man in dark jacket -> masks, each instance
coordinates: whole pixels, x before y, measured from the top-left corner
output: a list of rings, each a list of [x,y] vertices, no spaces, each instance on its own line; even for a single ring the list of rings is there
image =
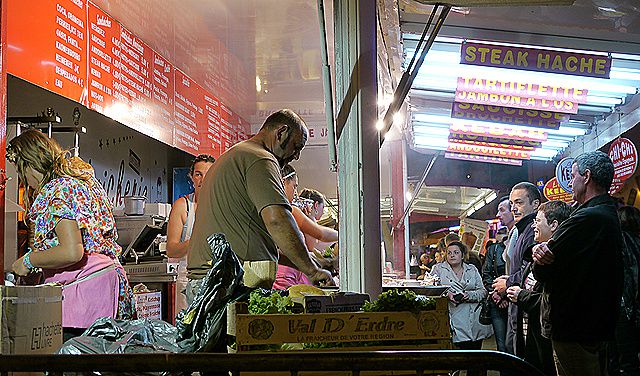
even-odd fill
[[[508,287],[521,285],[522,273],[528,262],[523,260],[523,255],[525,250],[535,244],[532,224],[541,201],[541,194],[537,187],[533,184],[529,182],[520,182],[512,188],[509,199],[513,215],[516,222],[515,226],[517,231],[517,239],[513,248],[507,250],[508,263],[509,265],[508,275],[502,276],[496,279],[493,285],[494,290],[498,292],[501,296],[506,296],[506,290]],[[518,312],[518,307],[514,304],[510,302],[508,310],[507,337],[506,336],[507,347],[511,346],[515,355],[522,357],[524,353],[523,341],[517,342],[516,332]]]
[[[551,338],[554,350],[557,356],[559,372],[568,376],[577,375],[581,376],[600,375],[599,353],[606,341],[613,339],[622,294],[623,274],[621,259],[623,240],[614,200],[607,194],[613,179],[614,168],[612,161],[605,153],[595,151],[582,154],[575,159],[572,168],[573,199],[580,205],[557,230],[549,241],[533,248],[534,274],[539,282],[544,283],[544,294],[542,304],[543,335]],[[604,271],[606,278],[599,278]]]

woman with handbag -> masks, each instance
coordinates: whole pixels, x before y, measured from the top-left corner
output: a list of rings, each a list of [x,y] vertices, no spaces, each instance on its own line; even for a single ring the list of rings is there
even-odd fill
[[[451,241],[447,247],[447,261],[435,265],[432,270],[432,274],[438,275],[442,284],[451,286],[446,293],[449,303],[449,313],[454,346],[459,349],[470,350],[481,350],[483,339],[492,336],[492,326],[483,325],[479,322],[480,310],[480,303],[487,297],[487,292],[483,286],[481,277],[476,267],[464,261],[468,256],[467,247],[459,241]],[[467,373],[471,375],[475,373]]]

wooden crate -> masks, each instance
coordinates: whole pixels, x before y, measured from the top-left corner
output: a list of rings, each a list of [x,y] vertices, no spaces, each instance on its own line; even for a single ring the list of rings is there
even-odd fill
[[[443,298],[435,298],[436,306],[434,310],[422,311],[418,313],[406,312],[361,312],[339,313],[295,314],[247,315],[246,304],[237,303],[228,309],[228,334],[236,337],[236,348],[237,352],[254,351],[286,351],[284,350],[268,350],[266,345],[329,343],[339,343],[340,347],[321,349],[309,349],[314,351],[404,349],[452,349],[447,300]],[[403,345],[403,341],[417,341],[424,341],[423,345]],[[370,345],[363,345],[365,341]]]

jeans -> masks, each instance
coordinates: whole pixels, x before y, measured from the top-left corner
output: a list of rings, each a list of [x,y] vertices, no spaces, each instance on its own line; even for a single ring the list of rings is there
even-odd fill
[[[603,342],[564,342],[552,340],[553,348],[557,356],[557,364],[558,372],[567,376],[600,376],[601,372],[600,356],[603,346]]]
[[[498,351],[503,352],[507,352],[506,342],[507,320],[507,309],[502,309],[498,308],[495,304],[491,304],[491,311],[490,311],[497,349]]]

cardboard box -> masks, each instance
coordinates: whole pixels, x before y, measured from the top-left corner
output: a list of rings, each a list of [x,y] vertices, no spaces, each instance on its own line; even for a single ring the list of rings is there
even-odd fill
[[[368,294],[344,292],[321,296],[305,296],[304,301],[305,313],[327,313],[350,312],[356,312],[361,310],[365,302],[366,301],[370,301],[370,297]]]
[[[443,298],[436,298],[436,309],[415,313],[406,311],[400,312],[374,312],[290,314],[256,315],[243,314],[247,308],[238,303],[228,311],[228,333],[235,336],[238,351],[247,351],[254,345],[274,345],[286,343],[308,343],[351,342],[358,343],[383,341],[390,344],[395,341],[432,340],[433,348],[451,348],[451,338],[447,300]],[[390,349],[392,347],[384,344],[384,348]],[[374,351],[375,347],[366,347]],[[346,344],[341,350],[348,348]]]
[[[62,328],[62,290],[60,286],[0,286],[0,354],[48,354],[56,352],[61,346],[63,341]]]
[[[134,293],[135,307],[137,314],[138,319],[143,319],[145,318],[161,320],[162,318],[162,296],[161,292],[148,292],[144,293]]]

